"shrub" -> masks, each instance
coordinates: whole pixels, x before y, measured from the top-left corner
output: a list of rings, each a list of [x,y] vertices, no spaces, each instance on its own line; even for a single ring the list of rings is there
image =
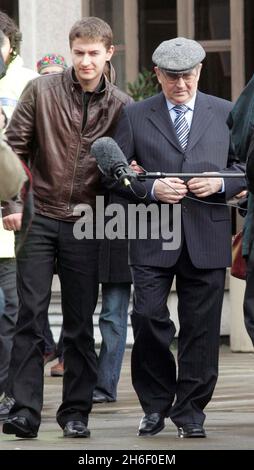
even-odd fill
[[[157,81],[156,75],[154,72],[144,69],[138,75],[137,79],[132,83],[127,84],[128,88],[128,92],[132,98],[136,101],[140,101],[144,99],[152,96],[158,93],[159,89],[159,85]]]

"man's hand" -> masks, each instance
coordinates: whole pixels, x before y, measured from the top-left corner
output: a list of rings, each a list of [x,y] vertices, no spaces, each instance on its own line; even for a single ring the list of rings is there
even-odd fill
[[[137,173],[140,174],[138,173],[143,173],[143,169],[139,166],[135,160],[132,160],[129,166],[131,169],[132,170]]]
[[[248,192],[247,190],[244,190],[234,196],[235,198],[240,199],[247,196]]]
[[[164,178],[155,180],[154,189],[154,195],[156,199],[164,202],[173,204],[177,203],[185,196],[187,192],[187,188],[184,181],[178,178]]]
[[[11,231],[11,230],[15,231],[19,231],[21,229],[22,219],[22,213],[16,213],[3,217],[3,219],[2,220],[4,229],[7,230]]]
[[[188,190],[197,196],[195,197],[203,198],[211,195],[221,190],[222,186],[222,179],[221,177],[215,178],[208,178],[210,177],[204,178],[200,178],[196,177],[198,178],[193,178],[188,181],[187,184]]]

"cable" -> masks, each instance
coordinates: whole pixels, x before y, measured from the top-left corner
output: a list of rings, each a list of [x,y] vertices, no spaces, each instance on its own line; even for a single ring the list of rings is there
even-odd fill
[[[142,186],[143,185],[145,189],[145,193],[144,196],[141,196],[136,193],[131,184],[130,183],[129,187],[135,196],[140,199],[146,199],[148,193],[147,192],[146,188],[142,182]]]
[[[239,209],[239,207],[237,204],[225,203],[220,203],[204,201],[200,199],[195,198],[190,196],[185,196],[184,195],[183,200],[184,198],[192,200],[196,202],[208,205],[216,205],[220,206],[233,207]],[[174,188],[162,179],[159,178],[159,181],[166,185],[171,189],[177,194],[179,195],[180,193]],[[242,211],[246,211],[247,213],[247,209],[241,208]]]
[[[238,209],[240,209],[243,211],[247,212],[248,210],[249,209],[241,208],[236,204],[226,203],[220,203],[204,201],[200,199],[195,198],[190,196],[184,196],[185,199],[189,199],[195,202],[208,205],[214,205],[230,207]],[[158,178],[159,180],[160,181],[172,189],[175,193],[179,195],[180,193],[174,188],[167,183],[162,179]],[[142,197],[137,194],[133,189],[131,185],[130,184],[130,188],[135,196],[141,199],[145,199],[147,195],[147,191],[146,189],[146,194]],[[140,169],[141,169],[145,172],[147,172],[147,170],[145,170],[145,168],[140,165],[138,165]]]

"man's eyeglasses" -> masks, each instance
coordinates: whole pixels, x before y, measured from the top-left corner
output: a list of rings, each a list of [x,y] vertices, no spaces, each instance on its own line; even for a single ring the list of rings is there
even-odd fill
[[[184,73],[173,73],[164,69],[160,69],[167,80],[167,81],[171,83],[175,83],[181,78],[183,79],[185,83],[189,83],[193,82],[196,77],[197,77],[197,73],[195,69],[192,70]]]

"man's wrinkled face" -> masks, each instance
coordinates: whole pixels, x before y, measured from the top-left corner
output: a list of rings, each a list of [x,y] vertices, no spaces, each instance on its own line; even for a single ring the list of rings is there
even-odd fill
[[[185,73],[174,74],[159,68],[160,67],[155,67],[155,71],[159,82],[161,84],[162,90],[167,99],[171,101],[174,104],[184,104],[190,101],[195,94],[197,90],[202,64],[199,64],[193,69]]]

